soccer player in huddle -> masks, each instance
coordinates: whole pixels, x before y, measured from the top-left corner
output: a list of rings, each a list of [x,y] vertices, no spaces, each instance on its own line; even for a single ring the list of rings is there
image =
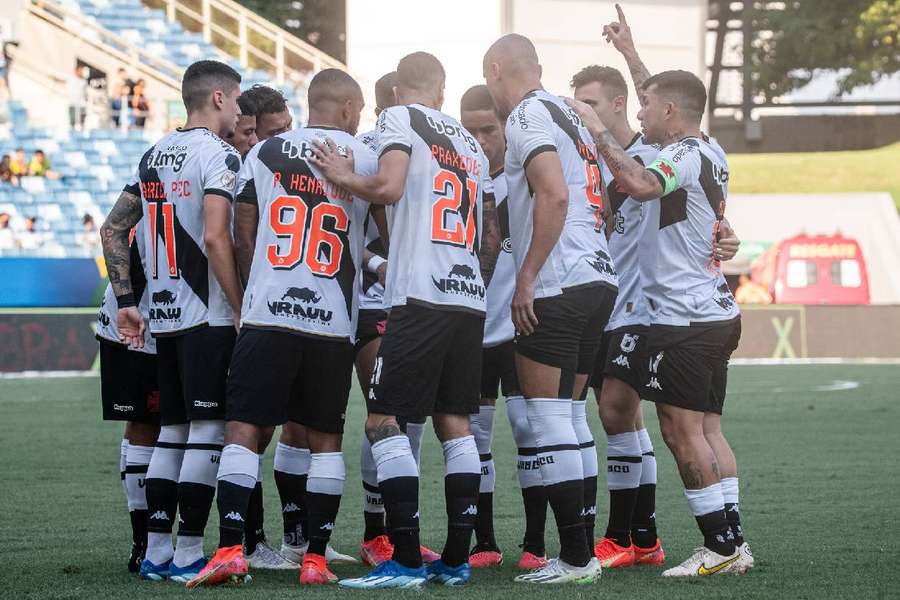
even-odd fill
[[[472,86],[462,97],[460,109],[462,125],[475,137],[488,158],[496,203],[501,246],[493,276],[487,289],[485,329],[483,343],[481,402],[478,414],[471,417],[471,427],[480,455],[482,472],[475,532],[476,541],[468,562],[474,568],[502,565],[503,555],[496,542],[493,527],[493,497],[496,475],[492,453],[493,419],[499,390],[506,399],[506,410],[518,450],[517,472],[523,498],[526,527],[518,568],[531,570],[545,564],[544,530],[547,504],[536,459],[533,434],[529,426],[524,402],[516,373],[514,338],[515,334],[510,307],[515,286],[516,270],[512,255],[504,162],[506,147],[504,119],[499,115],[486,85]]]
[[[387,313],[384,307],[384,286],[387,269],[387,240],[381,237],[380,230],[386,230],[386,222],[380,227],[376,226],[376,220],[385,218],[383,207],[373,205],[365,225],[366,242],[359,305],[359,317],[356,347],[356,370],[361,389],[366,396],[387,321]],[[360,450],[360,465],[364,499],[364,526],[363,539],[360,546],[360,556],[365,563],[374,567],[391,558],[393,553],[393,547],[387,535],[384,507],[377,479],[377,470],[368,437],[363,431]],[[392,71],[377,80],[375,86],[375,113],[378,117],[383,110],[397,104],[394,88],[397,73]],[[419,464],[425,418],[404,422],[405,429],[415,460]],[[377,129],[357,135],[359,140],[377,153]],[[422,544],[421,549],[423,562],[430,564],[441,557]]]
[[[640,88],[642,108],[639,114],[645,140],[663,147],[650,165],[640,165],[627,154],[608,126],[588,105],[572,100],[572,106],[584,120],[620,188],[629,197],[641,203],[646,224],[639,242],[641,278],[649,317],[645,353],[648,358],[640,383],[642,393],[656,404],[663,438],[676,459],[689,505],[704,538],[704,545],[683,563],[662,573],[665,577],[704,576],[723,573],[742,573],[752,567],[752,556],[742,537],[737,507],[737,470],[735,457],[721,431],[721,416],[725,397],[728,360],[740,337],[740,313],[721,271],[721,253],[715,244],[722,228],[728,184],[728,165],[723,149],[699,130],[707,99],[705,85],[694,75],[684,71],[666,71],[645,79]],[[626,24],[620,10],[620,21],[605,28],[612,42]]]
[[[117,322],[120,340],[134,347],[143,347],[145,325],[136,298],[130,261],[129,232],[141,219],[148,264],[146,270],[150,298],[148,327],[156,340],[159,369],[161,431],[147,471],[148,545],[140,571],[144,579],[186,581],[204,567],[203,534],[213,497],[224,428],[225,384],[242,294],[234,261],[231,233],[231,205],[241,157],[223,140],[233,132],[239,117],[240,75],[227,65],[214,61],[198,61],[185,70],[181,92],[188,115],[186,126],[166,135],[143,155],[132,181],[126,185],[101,230],[107,267],[118,307]],[[177,510],[179,517],[177,543],[173,549],[171,536]]]
[[[301,584],[327,584],[337,580],[326,565],[326,547],[335,524],[343,489],[344,465],[341,449],[345,414],[352,378],[363,229],[369,205],[326,179],[311,161],[313,142],[328,135],[343,153],[352,153],[358,173],[375,173],[375,155],[354,138],[363,104],[360,86],[343,71],[328,68],[315,75],[309,87],[310,125],[261,142],[251,150],[240,176],[237,202],[256,205],[260,216],[258,224],[246,223],[256,241],[243,305],[241,329],[229,371],[227,430],[218,478],[219,547],[208,565],[187,587],[245,580],[249,571],[242,543],[249,500],[258,481],[260,441],[267,431],[290,420],[304,427],[311,452],[305,497],[308,519],[308,542],[299,576]]]
[[[562,99],[543,90],[540,79],[542,70],[533,44],[523,36],[511,33],[494,43],[483,58],[484,75],[495,104],[507,116],[505,173],[509,190],[510,237],[518,274],[511,309],[516,331],[516,367],[526,404],[528,421],[534,433],[543,487],[556,519],[561,545],[560,556],[534,572],[517,577],[516,581],[548,584],[569,582],[588,583],[599,579],[601,567],[591,551],[596,503],[597,459],[593,440],[586,418],[584,393],[605,326],[616,298],[617,276],[609,255],[603,228],[600,170],[590,135]]]
[[[138,572],[146,550],[147,540],[147,506],[145,478],[159,431],[159,393],[155,342],[145,326],[142,347],[137,348],[123,344],[118,333],[116,301],[112,286],[108,285],[99,311],[96,336],[100,345],[100,363],[101,397],[103,421],[125,421],[124,433],[120,448],[120,473],[132,527],[132,545],[127,567],[130,572]],[[149,317],[149,299],[144,272],[145,243],[139,222],[131,235],[130,270],[133,274],[133,290],[142,318],[146,321]]]
[[[393,559],[382,563],[366,576],[339,582],[344,587],[368,589],[421,586],[426,580],[445,585],[460,585],[470,580],[469,545],[477,511],[480,469],[477,446],[469,428],[469,415],[478,411],[485,287],[490,280],[500,243],[488,163],[477,142],[456,120],[441,112],[445,75],[441,63],[429,53],[415,52],[398,63],[396,86],[398,105],[382,111],[378,123],[379,166],[376,175],[366,177],[353,173],[351,160],[340,157],[331,144],[319,145],[317,162],[331,181],[373,202],[387,203],[391,240],[384,300],[390,311],[367,398],[369,416],[365,426],[373,452],[390,535],[394,545]],[[407,436],[402,433],[401,420],[431,416],[442,447],[445,461],[445,493],[448,522],[447,539],[440,559],[423,568],[419,539],[418,469]]]

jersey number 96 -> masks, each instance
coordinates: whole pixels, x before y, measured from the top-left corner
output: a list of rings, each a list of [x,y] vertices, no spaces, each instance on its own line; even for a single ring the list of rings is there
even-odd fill
[[[325,202],[318,203],[311,210],[300,196],[285,196],[277,197],[269,206],[269,225],[277,237],[288,242],[287,252],[279,253],[279,244],[270,244],[267,248],[267,259],[272,267],[279,270],[290,270],[303,261],[314,275],[331,278],[336,275],[340,267],[344,244],[341,234],[346,237],[349,224],[348,216],[342,207]],[[326,220],[330,221],[333,230],[325,229]]]

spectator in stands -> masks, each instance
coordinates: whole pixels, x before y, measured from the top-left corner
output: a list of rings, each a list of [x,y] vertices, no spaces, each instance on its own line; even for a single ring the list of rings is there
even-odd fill
[[[98,231],[93,216],[87,213],[83,217],[83,229],[78,238],[78,244],[89,256],[98,256],[102,253],[101,244]]]
[[[28,165],[26,160],[24,148],[21,147],[16,149],[10,163],[9,167],[12,174],[16,176],[25,176],[28,172]]]
[[[37,149],[33,155],[28,167],[28,175],[36,177],[45,177],[49,179],[60,179],[60,174],[52,170],[50,160],[45,154],[43,150]]]
[[[256,106],[257,110],[256,117],[256,132],[259,140],[264,140],[291,129],[292,119],[285,97],[280,91],[263,85],[257,84],[244,92]]]
[[[6,212],[0,212],[0,252],[14,250],[17,246],[12,230],[10,227],[10,215]]]
[[[771,304],[773,300],[772,296],[765,286],[753,281],[745,274],[741,274],[739,278],[739,285],[734,293],[735,299],[739,304]]]
[[[18,176],[13,173],[11,167],[11,156],[7,154],[0,159],[0,183],[8,183],[12,185],[19,185]]]
[[[24,251],[34,251],[39,249],[43,240],[43,236],[37,231],[37,216],[31,216],[26,219],[25,228],[18,236],[18,246]]]
[[[79,130],[83,129],[86,115],[87,95],[88,82],[87,79],[88,71],[87,67],[76,65],[74,72],[68,77],[67,86],[69,101],[69,119],[71,127]]]
[[[129,101],[134,118],[133,122],[135,127],[140,128],[144,128],[150,109],[150,104],[145,92],[146,90],[146,83],[144,79],[138,79],[134,84]]]

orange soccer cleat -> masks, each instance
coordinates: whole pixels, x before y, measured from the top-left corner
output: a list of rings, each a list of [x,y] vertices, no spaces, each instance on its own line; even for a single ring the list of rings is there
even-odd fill
[[[304,557],[300,572],[299,583],[305,585],[323,585],[336,583],[339,579],[329,570],[324,556],[307,552]]]
[[[612,538],[604,537],[596,543],[594,550],[594,554],[601,563],[602,568],[619,568],[633,566],[635,563],[635,552],[633,544],[627,547],[620,546]]]
[[[229,583],[240,584],[251,581],[248,572],[248,564],[244,556],[242,544],[218,549],[210,560],[197,576],[186,583],[186,587],[191,588],[199,586],[211,586]]]
[[[437,553],[423,545],[420,545],[420,551],[422,558],[423,564],[430,564],[437,561],[441,559],[441,555]]]
[[[540,556],[524,550],[517,564],[518,569],[523,570],[533,570],[541,568],[547,564],[547,560],[546,556]]]
[[[375,567],[386,561],[391,560],[393,553],[393,545],[391,544],[387,535],[380,535],[370,540],[362,542],[360,546],[360,557],[363,562],[370,566]]]
[[[498,550],[479,550],[470,554],[468,562],[471,568],[487,568],[500,566],[503,562],[503,554]]]
[[[657,538],[655,545],[649,548],[645,548],[634,546],[635,554],[635,565],[654,565],[656,566],[664,564],[665,560],[665,553],[661,545],[659,538]]]

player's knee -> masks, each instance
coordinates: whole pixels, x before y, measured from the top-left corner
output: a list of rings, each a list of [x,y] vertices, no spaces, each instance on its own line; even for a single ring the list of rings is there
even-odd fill
[[[490,398],[482,397],[480,400],[480,406],[495,406],[496,404],[497,399],[495,398]]]
[[[283,425],[279,441],[283,444],[298,448],[309,448],[306,428],[302,425],[292,421],[288,421]]]
[[[438,438],[442,443],[451,440],[471,435],[470,420],[468,416],[463,415],[437,414],[433,416],[433,427]]]
[[[225,432],[224,441],[226,445],[231,444],[236,444],[252,450],[258,452],[259,436],[259,428],[252,424],[236,421],[227,421],[225,428]]]
[[[257,453],[263,453],[271,442],[272,438],[274,434],[275,427],[268,427],[260,428],[259,432],[258,441],[258,446]]]
[[[327,433],[308,429],[307,431],[310,449],[312,453],[332,453],[341,452],[342,448],[342,434],[336,433]]]
[[[155,424],[135,422],[129,422],[128,433],[129,441],[132,445],[143,446],[152,446],[156,444],[160,429],[159,425]]]
[[[370,443],[374,444],[387,438],[402,435],[402,431],[396,418],[392,416],[378,415],[369,415],[366,421],[365,428],[365,433]]]

